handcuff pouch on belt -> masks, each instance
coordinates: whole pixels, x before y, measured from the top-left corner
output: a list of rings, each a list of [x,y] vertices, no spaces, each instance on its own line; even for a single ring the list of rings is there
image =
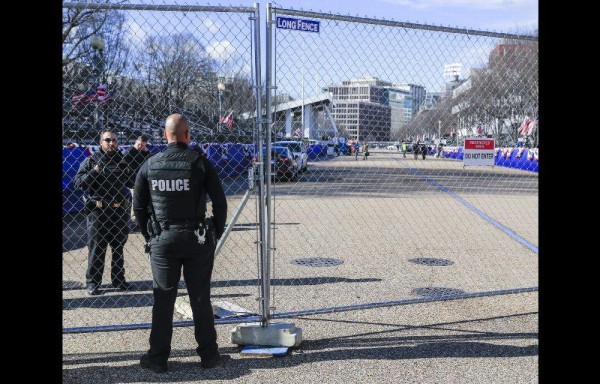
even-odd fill
[[[199,244],[204,244],[210,247],[216,247],[216,240],[214,222],[212,217],[208,217],[203,221],[198,224],[198,228],[194,230],[194,234],[197,236]]]

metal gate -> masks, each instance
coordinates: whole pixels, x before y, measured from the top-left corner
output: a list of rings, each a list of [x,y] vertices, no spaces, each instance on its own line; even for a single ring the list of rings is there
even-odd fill
[[[86,228],[80,191],[72,183],[81,160],[97,149],[102,129],[114,130],[125,153],[140,135],[149,136],[151,152],[163,151],[162,128],[167,115],[180,111],[190,119],[193,139],[218,169],[228,197],[228,226],[217,251],[211,295],[219,323],[275,319],[298,315],[537,290],[538,224],[538,46],[536,37],[467,30],[276,8],[266,3],[265,96],[261,92],[260,8],[176,5],[63,3],[63,333],[149,327],[152,298],[151,272],[140,233],[131,221],[125,251],[125,274],[133,287],[124,293],[111,289],[106,267],[102,296],[87,297],[84,284],[87,261]],[[464,139],[494,139],[493,165],[474,166],[464,160]],[[175,326],[191,325],[185,306],[185,284],[181,282]]]
[[[273,148],[298,139],[306,142],[297,152],[309,155],[307,170],[291,180],[282,180],[272,183],[272,291],[270,297],[274,318],[430,301],[538,290],[538,175],[537,171],[538,47],[536,37],[474,31],[277,8],[267,7],[267,53],[267,107],[271,112],[270,135]],[[492,165],[472,166],[470,149],[464,151],[465,138],[469,143],[496,140],[484,154]]]

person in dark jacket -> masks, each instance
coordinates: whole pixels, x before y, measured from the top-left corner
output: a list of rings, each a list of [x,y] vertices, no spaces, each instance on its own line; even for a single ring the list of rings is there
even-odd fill
[[[155,372],[165,372],[169,369],[167,363],[171,350],[174,308],[182,269],[193,315],[195,338],[198,346],[195,351],[201,357],[201,368],[213,368],[220,359],[210,294],[210,289],[216,242],[224,232],[227,210],[226,197],[216,169],[207,158],[188,148],[190,141],[189,121],[182,114],[172,114],[166,119],[164,135],[168,142],[166,150],[151,157],[141,166],[135,181],[133,204],[137,224],[147,243],[153,277],[153,295],[152,322],[149,342],[150,348],[140,359],[140,365]],[[205,224],[207,206],[206,201],[207,196],[211,199],[214,224],[214,231]]]
[[[140,135],[136,140],[134,144],[125,155],[124,158],[125,163],[128,165],[130,174],[132,179],[131,182],[132,186],[134,184],[137,173],[142,164],[151,156],[151,154],[147,147],[148,139],[147,135]],[[135,216],[132,208],[130,214],[132,220],[135,220]],[[133,189],[131,189],[131,193],[133,194]]]
[[[140,135],[136,140],[134,144],[124,156],[124,160],[132,170],[133,177],[133,181],[135,181],[135,177],[141,165],[152,155],[147,147],[148,141],[148,137],[145,135]]]
[[[97,295],[101,293],[99,289],[102,281],[107,247],[111,246],[111,281],[113,287],[123,291],[129,289],[130,285],[125,279],[124,256],[124,248],[129,232],[129,216],[128,201],[130,193],[128,188],[132,187],[132,181],[122,154],[118,149],[116,136],[111,130],[103,130],[100,135],[100,150],[82,161],[75,177],[74,186],[85,191],[85,210],[87,214],[88,250],[88,264],[86,274],[87,294],[92,295]]]
[[[414,158],[416,160],[418,159],[419,149],[420,149],[420,145],[419,141],[415,141],[412,146],[413,150]]]

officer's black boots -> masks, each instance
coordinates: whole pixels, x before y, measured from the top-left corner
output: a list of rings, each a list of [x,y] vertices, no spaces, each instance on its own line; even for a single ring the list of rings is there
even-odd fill
[[[156,373],[160,373],[167,372],[168,368],[168,367],[166,362],[162,364],[153,362],[150,359],[147,353],[143,355],[142,355],[140,359],[140,365],[145,368],[149,369],[154,372]]]
[[[113,288],[115,288],[121,291],[126,291],[131,288],[131,284],[126,281],[121,281],[123,282],[114,283],[112,284]]]
[[[213,368],[216,366],[220,359],[220,355],[218,351],[215,356],[213,358],[209,359],[201,359],[201,367],[206,369]]]
[[[88,284],[87,287],[87,291],[88,295],[98,295],[101,293],[97,285],[93,284]]]

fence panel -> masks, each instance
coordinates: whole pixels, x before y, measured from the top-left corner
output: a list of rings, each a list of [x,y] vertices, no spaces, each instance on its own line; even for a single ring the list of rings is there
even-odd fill
[[[272,197],[272,254],[269,299],[275,317],[484,294],[495,294],[537,289],[538,136],[537,37],[474,31],[272,8],[267,4],[267,18],[273,22],[272,79],[272,121],[273,171],[275,177],[265,196]],[[179,111],[191,120],[192,140],[217,166],[228,197],[230,230],[217,256],[213,278],[213,304],[218,304],[222,321],[244,321],[235,315],[260,313],[256,299],[260,293],[259,206],[255,190],[248,190],[247,172],[254,159],[260,138],[255,116],[260,103],[255,80],[257,51],[253,8],[176,5],[63,3],[64,30],[63,51],[63,289],[64,329],[103,329],[138,325],[149,320],[152,300],[150,268],[140,233],[131,221],[125,251],[126,278],[134,284],[126,293],[112,290],[106,267],[102,296],[86,297],[87,235],[80,190],[72,184],[81,160],[98,149],[99,132],[107,127],[116,131],[121,151],[127,151],[140,134],[149,136],[151,152],[163,151],[162,126],[167,115]],[[495,138],[493,166],[464,166],[463,143],[466,136]],[[304,25],[314,29],[317,20],[319,33],[300,30]],[[366,142],[369,146],[369,157],[363,156]],[[302,141],[300,147],[284,141]],[[186,296],[183,281],[179,295]]]
[[[267,9],[267,22],[272,22],[272,91],[273,147],[283,140],[310,142],[307,170],[277,180],[272,184],[273,212],[272,302],[274,318],[419,301],[536,290],[538,283],[538,176],[537,171],[538,45],[536,37],[447,28],[277,8]],[[469,137],[494,139],[493,162],[487,166],[474,166],[463,163],[463,143]],[[511,155],[518,152],[522,156],[527,153],[529,164]],[[364,156],[366,145],[370,156]]]
[[[257,99],[255,34],[258,14],[256,8],[150,4],[63,3],[63,320],[63,331],[111,329],[148,324],[151,318],[152,279],[149,258],[143,251],[144,240],[130,215],[130,200],[123,201],[127,228],[110,228],[113,233],[123,231],[129,234],[124,249],[125,277],[132,287],[123,293],[111,286],[111,249],[107,250],[100,296],[87,296],[85,286],[88,254],[86,220],[83,210],[82,191],[74,186],[75,176],[82,161],[98,150],[100,131],[112,129],[117,137],[120,149],[124,154],[132,147],[137,137],[144,135],[149,138],[148,148],[154,153],[164,150],[166,145],[163,135],[164,121],[169,114],[179,112],[187,116],[190,122],[192,144],[204,153],[218,169],[227,196],[230,230],[217,255],[213,275],[212,300],[220,320],[234,320],[244,310],[251,314],[260,311],[255,297],[259,296],[256,197],[254,191],[248,189],[247,170],[255,153],[256,119],[248,117],[256,111]],[[176,322],[190,322],[185,313],[186,290],[183,280],[180,284]]]

